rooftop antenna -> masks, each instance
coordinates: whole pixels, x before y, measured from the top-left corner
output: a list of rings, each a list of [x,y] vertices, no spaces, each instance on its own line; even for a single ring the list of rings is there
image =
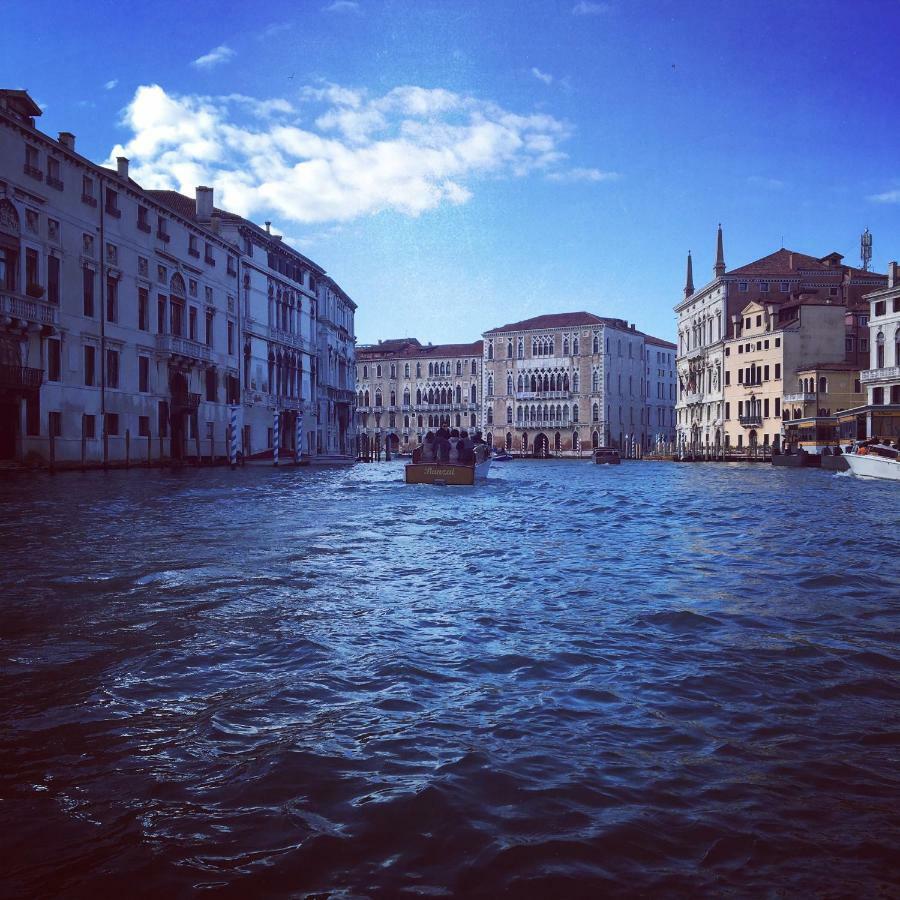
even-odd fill
[[[868,271],[872,256],[872,236],[867,227],[860,238],[860,253],[862,264],[862,270]]]

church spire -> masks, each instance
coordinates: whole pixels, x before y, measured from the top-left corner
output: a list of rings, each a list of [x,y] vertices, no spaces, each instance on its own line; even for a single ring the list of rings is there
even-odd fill
[[[723,245],[723,236],[721,223],[719,223],[717,233],[717,251],[716,260],[714,268],[714,275],[717,277],[724,275],[725,271],[725,267]]]
[[[687,258],[687,268],[686,281],[684,289],[685,300],[694,294],[694,287],[692,271],[692,258],[689,250]]]

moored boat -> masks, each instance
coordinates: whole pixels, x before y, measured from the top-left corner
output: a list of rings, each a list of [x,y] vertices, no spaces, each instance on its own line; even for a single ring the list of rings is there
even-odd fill
[[[618,465],[621,461],[620,453],[616,448],[601,447],[594,449],[592,457],[595,464],[603,464]]]
[[[845,453],[844,457],[852,473],[858,476],[900,481],[900,451],[896,448],[885,444],[875,443],[869,443],[856,447],[853,451]]]

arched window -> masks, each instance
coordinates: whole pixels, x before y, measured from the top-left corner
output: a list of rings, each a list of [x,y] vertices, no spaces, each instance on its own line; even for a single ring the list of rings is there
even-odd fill
[[[517,423],[522,423],[523,419],[523,409],[520,404],[516,409],[516,419]]]
[[[517,345],[517,356],[520,360],[524,358],[524,341],[520,338]]]
[[[409,377],[410,379],[410,367],[409,363],[406,363],[404,367],[404,377],[408,379]]]
[[[390,368],[390,378],[395,380],[396,376],[396,365],[391,363]]]
[[[593,337],[593,343],[592,350],[593,354],[599,354],[599,336],[595,334]]]
[[[375,395],[375,407],[382,407],[382,395],[380,390],[376,390]]]
[[[508,373],[507,380],[507,394],[510,395],[513,393],[513,382],[512,375]]]
[[[488,347],[488,358],[489,360],[493,360],[494,356],[493,355],[493,344],[489,342]]]
[[[364,403],[364,396],[362,391],[361,390],[358,394],[358,406],[362,408],[365,404]]]
[[[422,404],[422,393],[420,388],[417,388],[416,395],[416,404],[417,406]]]
[[[511,405],[508,405],[506,409],[506,420],[507,424],[512,424],[513,420],[513,410]]]
[[[410,427],[410,418],[407,414],[404,417],[404,428],[407,429]]]
[[[568,357],[569,353],[569,340],[567,336],[563,339],[563,355]]]
[[[457,413],[455,417],[455,425],[458,429],[461,425],[461,417],[459,413]]]
[[[396,394],[394,390],[391,390],[390,395],[390,405],[395,407],[396,403]]]
[[[517,380],[517,391],[520,393],[524,391],[524,380],[522,374],[520,373]]]
[[[417,416],[417,423],[419,428],[423,427],[424,418],[421,414]]]
[[[446,388],[441,388],[437,397],[438,401],[441,405],[445,405],[448,402]]]
[[[476,385],[472,383],[470,390],[470,402],[474,404],[477,402],[477,392]]]
[[[883,368],[885,364],[884,360],[885,356],[885,337],[883,333],[879,332],[876,338],[876,355],[875,368]]]
[[[579,341],[577,337],[573,337],[573,355],[577,356],[579,353]]]
[[[477,365],[475,360],[472,360],[471,365],[471,375],[477,375]]]
[[[408,388],[405,388],[403,395],[403,406],[410,406],[410,392]]]
[[[592,407],[592,422],[599,422],[599,403],[594,403]]]
[[[827,393],[827,380],[825,376],[821,376],[819,379],[819,391],[821,395]]]
[[[366,379],[368,378],[368,369],[366,365],[364,365],[363,368],[363,378]]]
[[[578,405],[574,404],[572,408],[572,421],[576,423],[579,421],[579,414]]]
[[[579,393],[580,383],[579,372],[574,372],[572,378],[572,393]]]
[[[599,372],[595,370],[592,374],[592,392],[597,393],[599,390]]]
[[[570,384],[568,374],[563,375],[563,390],[568,393]]]
[[[365,393],[365,401],[364,406],[368,407],[370,404],[370,394],[368,390],[366,390]]]
[[[433,404],[435,401],[435,393],[433,388],[429,388],[427,396],[428,404]]]
[[[511,339],[509,339],[507,347],[507,358],[510,359],[513,357],[513,344]]]
[[[421,365],[418,361],[416,364],[416,377],[419,378],[421,377]]]
[[[455,391],[455,403],[461,403],[461,386],[457,384]]]
[[[493,410],[492,406],[488,406],[486,414],[486,420],[488,425],[493,425]]]
[[[457,361],[456,368],[456,374],[461,376],[462,372],[462,365],[461,361]]]
[[[558,453],[561,449],[561,434],[557,431],[554,436],[554,448]]]
[[[536,377],[533,373],[530,378],[530,391],[533,393],[537,391],[537,384]]]
[[[433,377],[434,373],[434,368],[433,363],[429,363],[429,366],[428,371],[429,377]]]
[[[489,376],[487,382],[487,396],[493,396],[494,391],[493,376]]]
[[[381,378],[382,376],[382,367],[379,363],[376,367],[376,377]]]

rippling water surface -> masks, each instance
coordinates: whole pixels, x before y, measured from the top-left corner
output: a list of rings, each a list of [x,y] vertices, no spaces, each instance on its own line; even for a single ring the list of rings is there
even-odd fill
[[[6,862],[0,893],[15,895],[185,895],[197,889],[232,896],[534,895],[560,897],[619,894],[896,896],[900,850],[899,486],[808,470],[773,470],[767,466],[624,464],[617,468],[550,462],[495,465],[490,482],[474,489],[404,486],[397,463],[324,471],[255,469],[17,477],[0,482],[0,755],[0,833]]]

